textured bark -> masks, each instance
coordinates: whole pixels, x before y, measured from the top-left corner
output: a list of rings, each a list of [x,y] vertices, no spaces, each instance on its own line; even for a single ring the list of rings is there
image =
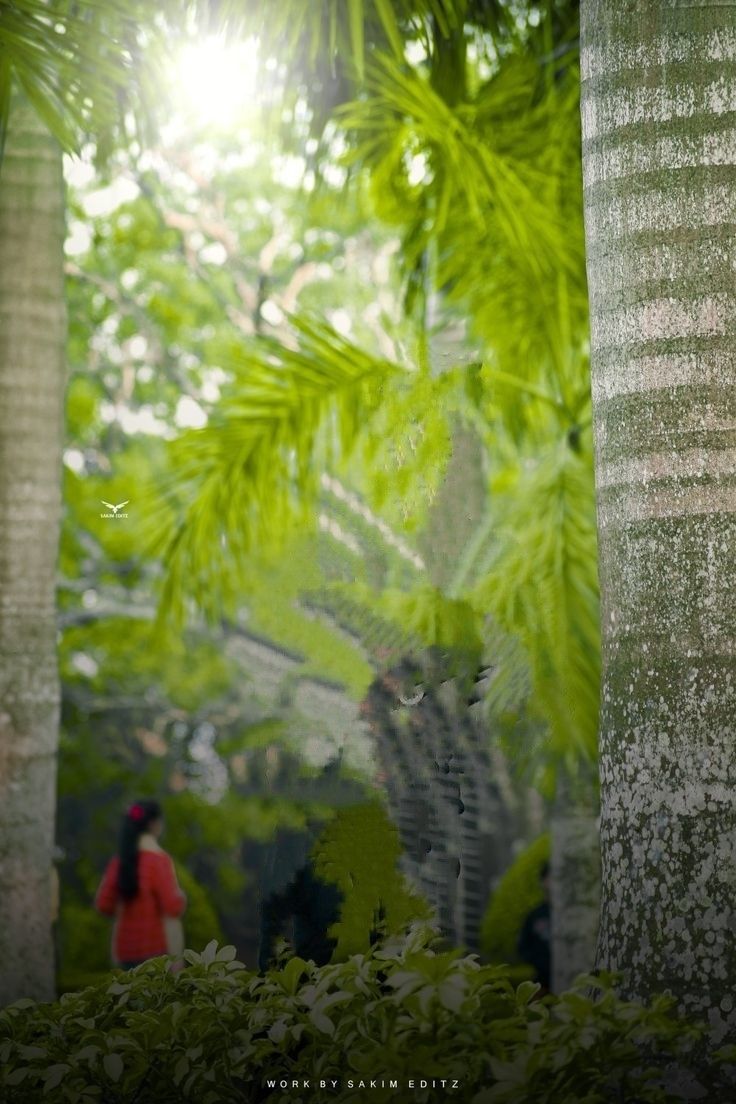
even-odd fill
[[[551,820],[551,853],[550,876],[552,990],[558,994],[571,987],[576,977],[592,971],[595,965],[600,906],[600,851],[597,810],[592,799],[593,785],[577,786],[562,777],[558,782],[555,806]]]
[[[624,994],[642,999],[668,988],[688,1013],[709,1020],[715,1040],[733,1036],[736,1025],[736,754],[736,582],[736,297],[734,293],[736,196],[734,113],[736,109],[736,11],[732,4],[703,4],[674,0],[587,0],[583,3],[582,90],[586,234],[590,291],[604,666],[601,727],[603,898],[599,961],[624,973]]]
[[[63,269],[63,182],[60,150],[31,110],[17,100],[13,105],[3,163],[0,169],[0,1004],[28,996],[46,1000],[53,996],[54,978],[51,932],[52,880],[59,689],[56,655],[55,576],[61,507],[60,489],[65,328]]]

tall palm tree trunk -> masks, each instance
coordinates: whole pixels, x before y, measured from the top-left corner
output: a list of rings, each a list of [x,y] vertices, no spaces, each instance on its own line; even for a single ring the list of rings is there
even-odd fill
[[[63,181],[60,149],[25,102],[14,101],[0,177],[0,1004],[24,997],[50,999],[55,991],[51,931],[51,888],[59,698],[59,684],[56,655],[55,578],[61,509],[60,466],[64,372],[65,320],[63,269]]]
[[[647,0],[631,3],[584,0],[582,49],[585,206],[591,313],[604,670],[601,727],[603,901],[598,963],[624,972],[624,994],[643,998],[669,987],[687,1012],[710,1022],[716,1040],[736,1030],[736,606],[736,180],[733,120],[736,107],[736,28],[733,5]]]

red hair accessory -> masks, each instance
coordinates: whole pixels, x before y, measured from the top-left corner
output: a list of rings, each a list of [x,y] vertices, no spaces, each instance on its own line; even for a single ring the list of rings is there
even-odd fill
[[[145,811],[140,804],[136,803],[129,808],[127,814],[129,818],[136,822],[142,822],[145,818]]]

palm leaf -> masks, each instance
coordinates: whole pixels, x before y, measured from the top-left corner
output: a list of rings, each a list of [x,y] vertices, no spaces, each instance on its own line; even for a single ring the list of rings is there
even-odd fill
[[[429,283],[442,289],[453,307],[470,315],[475,333],[487,342],[486,367],[482,375],[492,409],[484,410],[491,421],[500,416],[519,439],[528,428],[526,420],[532,406],[514,401],[513,378],[524,392],[547,396],[569,428],[578,418],[588,399],[587,310],[581,209],[578,94],[572,71],[548,87],[536,59],[523,53],[505,60],[472,100],[453,107],[434,91],[427,75],[382,56],[369,63],[367,81],[369,94],[337,113],[353,142],[345,160],[371,172],[377,213],[387,220],[403,226],[402,257],[410,296],[418,290],[426,299]],[[427,167],[423,181],[411,183],[410,167],[419,156]]]
[[[386,157],[394,172],[406,171],[406,155],[424,151],[433,170],[434,220],[427,230],[427,237],[444,232],[451,208],[458,206],[467,210],[476,232],[484,232],[490,220],[528,263],[538,266],[543,259],[560,261],[556,247],[561,231],[555,216],[538,196],[545,182],[543,173],[527,160],[497,147],[492,136],[477,129],[472,112],[462,106],[452,109],[417,70],[407,70],[390,57],[376,56],[367,67],[368,97],[347,105],[338,112],[338,117],[357,143],[346,159],[379,169]]]
[[[530,470],[521,469],[514,487],[495,506],[495,521],[485,558],[479,556],[475,568],[477,582],[472,589],[472,603],[490,614],[496,626],[520,640],[529,659],[532,687],[532,709],[550,728],[550,749],[573,762],[594,757],[596,749],[600,670],[596,538],[591,453],[578,456],[565,444],[556,446]]]
[[[116,123],[120,110],[118,95],[136,74],[130,48],[142,10],[130,0],[123,0],[114,6],[94,0],[54,5],[53,12],[43,0],[11,0],[0,6],[0,55],[4,57],[5,77],[0,83],[0,119],[8,113],[13,80],[8,80],[7,70],[60,143],[67,150],[75,149],[86,132]]]
[[[396,365],[374,357],[341,337],[330,326],[303,319],[294,319],[290,345],[263,338],[247,348],[224,349],[220,365],[231,373],[232,383],[205,428],[184,434],[172,447],[172,474],[166,492],[175,509],[175,519],[154,535],[153,548],[163,552],[167,570],[163,609],[181,616],[187,593],[208,614],[215,615],[234,604],[242,584],[241,570],[249,555],[276,547],[297,524],[312,525],[322,472],[343,460],[382,402],[388,381],[402,371]]]

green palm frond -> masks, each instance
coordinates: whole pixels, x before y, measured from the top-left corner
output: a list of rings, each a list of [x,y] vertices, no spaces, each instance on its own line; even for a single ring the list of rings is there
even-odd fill
[[[357,582],[344,583],[333,582],[305,594],[302,601],[305,606],[321,616],[327,615],[343,630],[359,641],[361,646],[372,658],[376,665],[389,664],[408,654],[417,654],[424,642],[406,626],[396,620],[395,616],[378,607],[375,600],[376,590]]]
[[[574,11],[574,1],[543,0],[532,5],[510,5],[507,0],[308,0],[225,0],[217,8],[235,8],[243,17],[243,21],[268,50],[272,50],[279,56],[299,60],[307,73],[319,78],[343,63],[355,74],[360,74],[372,50],[389,48],[396,58],[403,59],[406,40],[418,39],[425,43],[428,54],[437,42],[461,34],[469,38],[471,28],[487,40],[484,44],[494,51],[528,38],[545,9],[560,15],[566,6]],[[575,20],[569,13],[560,20],[563,29]],[[534,24],[528,21],[533,12]]]
[[[281,55],[300,59],[308,72],[323,75],[325,66],[334,71],[336,64],[343,60],[357,76],[362,73],[367,54],[374,47],[389,47],[397,57],[403,57],[406,38],[426,32],[429,21],[434,20],[439,33],[446,37],[463,25],[468,8],[468,0],[309,0],[246,0],[245,8],[253,33],[258,35],[265,47]],[[488,0],[487,9],[502,9],[504,5],[496,0]]]
[[[506,156],[533,192],[534,202],[529,208],[518,199],[519,215],[541,245],[532,244],[532,262],[500,218],[489,216],[480,239],[475,221],[460,203],[452,206],[445,242],[440,251],[438,279],[452,300],[471,310],[477,332],[484,337],[506,369],[519,373],[519,360],[526,352],[529,363],[547,360],[562,336],[576,343],[587,330],[587,316],[580,174],[578,89],[571,72],[562,83],[540,90],[539,72],[529,59],[510,59],[478,97],[474,122],[479,141],[488,142]]]
[[[401,623],[428,648],[435,648],[453,655],[471,656],[477,660],[481,651],[480,620],[470,603],[462,599],[450,597],[429,583],[408,592],[386,590],[379,596],[378,607]]]
[[[557,406],[561,425],[572,427],[588,397],[587,308],[581,205],[578,90],[573,65],[556,81],[548,83],[536,58],[524,51],[499,61],[495,73],[469,100],[451,105],[434,90],[429,73],[380,56],[368,65],[367,96],[341,109],[337,116],[353,140],[345,160],[369,171],[377,214],[402,228],[402,261],[407,281],[407,303],[424,301],[432,285],[442,291],[448,303],[471,318],[473,334],[485,342],[487,367],[481,375],[491,402],[490,419],[500,416],[519,438],[526,429],[526,410],[511,392],[512,376]]]
[[[370,432],[362,440],[351,471],[355,482],[364,484],[373,506],[384,514],[390,523],[407,533],[416,533],[426,524],[428,512],[442,484],[450,457],[452,419],[462,400],[462,381],[459,373],[449,370],[435,377],[427,369],[404,374],[402,387],[394,387],[377,414]]]
[[[324,589],[320,596],[315,596],[315,602],[331,603],[335,609],[349,609],[352,619],[351,629],[367,641],[372,650],[375,646],[374,635],[379,625],[381,633],[394,640],[393,634],[388,633],[386,625],[394,625],[394,632],[400,632],[403,650],[404,655],[418,647],[437,649],[455,655],[478,657],[481,649],[480,619],[468,601],[450,597],[429,583],[419,585],[408,591],[387,587],[379,591],[360,582],[334,584]]]
[[[340,464],[383,401],[387,383],[403,371],[397,366],[363,351],[325,324],[293,318],[292,339],[289,344],[263,337],[246,348],[238,346],[224,352],[219,362],[233,380],[205,428],[186,433],[173,444],[169,499],[175,506],[175,521],[157,534],[153,546],[164,554],[167,572],[163,609],[181,615],[184,595],[189,593],[200,608],[211,615],[233,606],[242,578],[241,569],[249,556],[276,547],[298,522],[311,526],[322,472]]]
[[[530,665],[533,709],[549,725],[551,749],[573,761],[595,756],[598,719],[600,659],[596,537],[592,465],[589,453],[578,455],[566,445],[558,446],[530,469],[519,471],[516,486],[499,501],[494,511],[493,537],[484,563],[481,556],[476,567],[478,581],[472,591],[472,604],[488,612],[499,628],[521,640]]]
[[[63,147],[72,151],[92,126],[108,125],[118,119],[119,111],[118,94],[136,74],[135,46],[137,25],[143,9],[130,0],[122,0],[114,6],[95,0],[50,5],[44,0],[9,0],[0,6],[0,122],[7,119],[12,85],[16,83]]]
[[[562,232],[555,213],[544,204],[545,175],[531,162],[495,145],[492,133],[481,133],[475,124],[474,108],[464,105],[452,108],[432,88],[427,77],[417,70],[404,68],[391,57],[377,55],[367,67],[367,97],[345,106],[337,114],[343,126],[354,136],[355,144],[345,160],[371,166],[380,178],[405,174],[404,191],[419,196],[425,189],[408,183],[409,158],[424,155],[432,178],[424,238],[415,248],[422,249],[430,238],[443,234],[456,208],[466,211],[476,237],[486,231],[490,223],[536,271],[549,267],[552,259],[559,264],[558,242]]]

